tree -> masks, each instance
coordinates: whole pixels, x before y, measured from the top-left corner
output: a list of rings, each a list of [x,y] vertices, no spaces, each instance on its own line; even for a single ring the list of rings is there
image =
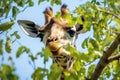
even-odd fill
[[[64,74],[66,75],[65,79],[68,80],[82,80],[87,79],[96,80],[98,79],[103,80],[110,79],[119,80],[120,72],[119,62],[120,56],[119,52],[120,46],[119,48],[120,40],[120,32],[119,34],[120,26],[120,10],[119,12],[120,5],[120,1],[118,0],[110,0],[112,1],[106,0],[101,1],[93,0],[90,2],[86,2],[86,3],[79,6],[74,10],[74,14],[76,14],[76,16],[72,16],[74,20],[80,22],[78,23],[82,23],[80,19],[77,18],[81,15],[83,16],[85,20],[83,24],[84,24],[84,30],[87,32],[91,31],[92,35],[93,36],[90,36],[84,40],[81,46],[83,48],[87,49],[87,52],[79,52],[75,49],[70,47],[68,47],[68,49],[77,59],[74,65],[74,71],[70,72],[65,70]],[[1,21],[0,28],[0,55],[1,59],[0,66],[0,79],[3,80],[17,80],[19,79],[17,74],[15,74],[15,70],[14,64],[15,64],[10,55],[12,52],[13,47],[12,47],[17,40],[21,37],[18,33],[17,31],[10,33],[10,31],[15,27],[11,27],[13,26],[16,19],[17,14],[24,11],[26,8],[34,6],[34,2],[31,0],[24,0],[26,1],[20,0],[12,0],[6,1],[2,0],[0,3],[0,23]],[[43,80],[46,76],[49,80],[58,79],[57,77],[60,75],[61,69],[56,68],[57,66],[56,64],[52,64],[50,70],[45,68],[37,67],[32,75],[32,79],[37,80]],[[46,49],[44,49],[35,56],[31,53],[30,49],[25,46],[20,46],[16,51],[16,56],[18,59],[20,55],[25,52],[28,53],[29,58],[30,58],[35,65],[34,60],[36,60],[38,56],[44,58],[44,63],[45,65],[48,60],[48,58],[50,55],[49,51]],[[60,5],[62,4],[61,0],[45,0],[48,1],[53,7],[54,5],[55,4]],[[5,58],[5,54],[9,54],[8,60],[12,62],[9,64],[4,63]],[[45,1],[43,0],[38,0],[38,5],[43,2]],[[71,21],[70,21],[71,24],[75,22]]]

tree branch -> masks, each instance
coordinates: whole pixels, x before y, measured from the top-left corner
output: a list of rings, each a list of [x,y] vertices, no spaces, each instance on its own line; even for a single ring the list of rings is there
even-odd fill
[[[120,54],[118,54],[113,56],[112,56],[108,58],[108,63],[109,63],[115,60],[119,60],[120,58]]]
[[[108,64],[108,59],[118,46],[120,43],[120,33],[115,40],[113,42],[109,48],[105,51],[104,51],[103,55],[100,60],[96,67],[94,72],[93,73],[91,77],[91,80],[97,80],[105,66]]]
[[[104,10],[100,10],[98,11],[104,12],[113,16],[120,20],[120,16],[119,16],[113,12],[108,11]]]

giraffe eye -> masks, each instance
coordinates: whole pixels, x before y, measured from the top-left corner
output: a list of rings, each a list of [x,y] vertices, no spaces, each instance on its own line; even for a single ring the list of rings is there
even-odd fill
[[[74,37],[74,36],[76,32],[77,31],[71,29],[66,32],[69,33],[70,37]]]

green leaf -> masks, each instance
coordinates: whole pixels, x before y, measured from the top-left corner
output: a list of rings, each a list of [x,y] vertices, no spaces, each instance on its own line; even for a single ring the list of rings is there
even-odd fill
[[[75,12],[78,14],[83,14],[83,11],[81,7],[79,7],[75,9]]]
[[[64,72],[65,76],[65,80],[79,80],[79,76],[76,71],[70,72],[72,71],[66,71]],[[80,79],[81,79],[81,78],[80,77]]]
[[[8,61],[12,61],[12,57],[10,55],[8,58]]]
[[[69,13],[67,13],[66,15],[65,13],[65,18],[68,22],[69,25],[74,25],[76,20],[72,20],[76,18],[72,18],[74,17]]]
[[[0,17],[2,17],[4,13],[4,9],[0,8]]]
[[[2,70],[0,70],[0,78],[2,79],[4,75],[3,74]]]
[[[45,0],[38,0],[38,5],[42,2]]]
[[[44,62],[45,64],[48,60],[51,55],[52,57],[52,55],[51,51],[47,48],[44,48],[42,49],[44,58]]]
[[[3,68],[3,73],[6,75],[8,75],[12,73],[12,70],[10,66],[8,65],[3,64],[2,66]]]
[[[11,8],[11,5],[10,4],[6,4],[6,6],[4,10],[6,14],[5,18],[6,17],[7,18]]]
[[[92,64],[88,69],[88,75],[89,73],[88,78],[90,78],[95,68],[95,64]]]
[[[43,52],[47,55],[45,56],[52,56],[52,55],[51,51],[47,48],[43,48]]]
[[[90,39],[89,41],[94,48],[96,50],[100,49],[99,48],[98,42],[91,38]]]
[[[80,61],[77,60],[74,64],[74,68],[76,71],[80,71],[81,67],[82,67]]]
[[[61,13],[59,12],[57,12],[55,16],[55,19],[56,17],[58,21],[61,21]]]
[[[64,74],[66,77],[71,75],[72,74],[68,71],[64,71]]]
[[[31,59],[33,61],[37,59],[37,57],[32,56],[34,55],[29,55],[29,56]]]
[[[55,4],[55,0],[51,0],[50,4],[53,6]]]
[[[8,37],[7,36],[6,41],[5,48],[6,52],[11,53],[12,47],[12,42],[10,38]]]
[[[80,54],[76,49],[77,48],[72,47],[69,43],[66,49],[66,50],[70,52],[72,56],[79,58],[81,57]]]
[[[4,54],[3,53],[3,51],[2,48],[3,50],[2,42],[3,44],[3,40],[0,40],[0,55]]]
[[[19,47],[16,53],[16,56],[17,58],[21,56],[20,55],[24,52],[29,53],[31,51],[29,49],[24,46],[20,46],[22,47]]]
[[[44,80],[44,77],[47,76],[48,72],[48,70],[43,68],[37,68],[33,74],[32,73],[32,78],[35,80]]]
[[[59,5],[62,3],[61,0],[55,0],[55,2],[58,6]]]
[[[12,17],[15,18],[16,18],[16,15],[20,12],[18,8],[15,6],[13,6],[12,11]]]
[[[15,31],[15,32],[10,35],[13,36],[14,36],[18,39],[20,39],[20,34],[19,36],[18,31]]]
[[[59,66],[55,63],[51,65],[51,71],[48,76],[48,80],[59,80],[59,77],[61,73],[63,70],[62,68],[58,67]]]
[[[5,31],[9,29],[13,26],[14,22],[15,21],[10,21],[12,22],[7,22],[0,24],[0,31]]]
[[[14,1],[18,6],[22,7],[26,4],[27,4],[26,0],[14,0]],[[28,2],[29,2],[29,1],[28,0]]]
[[[88,38],[87,38],[83,41],[82,46],[82,48],[84,48],[88,47]]]
[[[18,76],[17,75],[13,73],[15,69],[12,67],[8,65],[4,64],[2,66],[2,70],[0,72],[0,79],[5,80],[18,80]]]
[[[30,1],[29,4],[30,7],[34,6],[34,2],[32,1]]]

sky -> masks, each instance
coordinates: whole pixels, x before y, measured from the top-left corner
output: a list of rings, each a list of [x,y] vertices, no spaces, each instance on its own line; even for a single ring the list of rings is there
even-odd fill
[[[18,31],[18,32],[21,37],[21,39],[16,42],[18,43],[14,43],[13,48],[15,49],[19,48],[17,47],[23,45],[25,46],[29,48],[30,48],[30,49],[33,54],[34,55],[38,53],[36,52],[40,52],[44,47],[44,44],[42,42],[41,43],[39,38],[33,38],[26,35],[25,34],[20,28],[17,23],[17,20],[30,20],[34,22],[39,25],[44,25],[45,20],[44,18],[43,11],[44,11],[46,7],[50,6],[51,5],[47,2],[44,2],[39,5],[38,4],[37,0],[34,0],[35,3],[33,7],[28,7],[25,11],[18,14],[17,18],[16,23],[13,27],[14,27],[14,31]],[[20,76],[20,80],[33,80],[31,79],[31,75],[34,71],[34,70],[30,64],[29,63],[30,59],[28,59],[28,55],[24,53],[24,54],[21,55],[20,58],[16,59],[15,57],[14,61],[15,59],[15,66],[17,69],[16,73]],[[62,4],[67,4],[70,11],[71,12],[77,7],[81,4],[85,3],[86,1],[90,1],[88,0],[62,0]],[[90,32],[84,34],[80,34],[76,42],[76,44],[78,51],[85,51],[85,50],[81,48],[81,44],[83,40],[89,36],[91,36]],[[39,58],[35,61],[36,67],[44,67],[43,60],[42,58]],[[52,6],[52,7],[55,15],[55,12],[60,11],[60,7],[62,6],[59,5],[56,5]],[[46,65],[47,68],[49,68],[52,63],[52,62],[51,58]],[[15,55],[15,52],[13,51],[14,53],[11,55]]]

